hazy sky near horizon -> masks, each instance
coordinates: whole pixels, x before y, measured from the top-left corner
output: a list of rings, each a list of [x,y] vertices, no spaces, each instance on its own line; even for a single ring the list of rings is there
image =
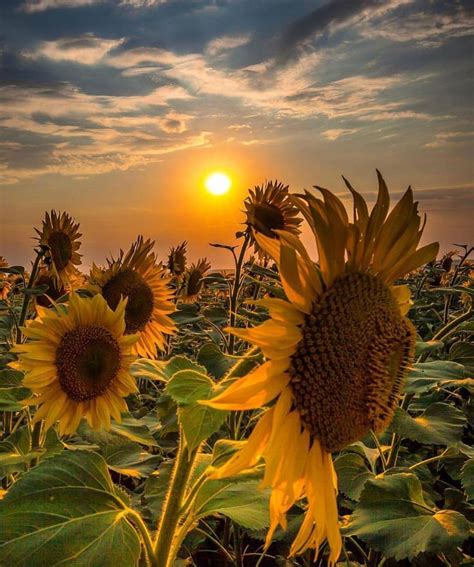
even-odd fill
[[[33,226],[40,226],[45,209],[66,210],[81,223],[85,267],[127,246],[140,233],[156,239],[158,255],[165,256],[170,246],[187,239],[191,257],[208,256],[217,268],[230,265],[225,252],[209,247],[208,242],[232,243],[242,220],[242,202],[249,187],[277,177],[296,191],[318,184],[343,193],[342,173],[373,203],[377,166],[396,197],[411,183],[428,221],[424,241],[440,240],[443,252],[452,248],[453,243],[474,243],[473,93],[473,4],[467,1],[358,0],[0,0],[0,252],[11,264],[28,263],[32,257]],[[225,170],[234,181],[230,194],[213,198],[202,188],[203,177],[214,170]]]

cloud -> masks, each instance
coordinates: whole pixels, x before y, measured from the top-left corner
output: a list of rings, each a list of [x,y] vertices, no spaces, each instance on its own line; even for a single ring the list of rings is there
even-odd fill
[[[323,137],[331,141],[335,141],[336,140],[342,136],[347,136],[357,131],[357,129],[332,129],[322,132]]]
[[[123,39],[108,39],[97,37],[91,34],[85,34],[81,36],[69,38],[63,38],[53,41],[47,41],[43,42],[33,51],[24,52],[24,55],[29,58],[36,59],[40,57],[45,57],[57,61],[72,61],[78,64],[85,65],[94,65],[100,61],[109,51],[117,47],[123,43]]]
[[[250,40],[250,34],[245,35],[227,36],[222,36],[214,39],[210,41],[206,47],[206,51],[209,55],[214,56],[220,54],[224,51],[227,51],[247,44]]]
[[[87,6],[99,3],[105,0],[26,0],[24,4],[21,7],[25,12],[30,13],[40,12],[51,9],[68,8],[74,8]]]
[[[460,131],[458,132],[445,132],[437,133],[432,141],[426,144],[425,143],[425,147],[434,149],[443,148],[450,146],[472,143],[474,136],[474,131],[470,132]]]

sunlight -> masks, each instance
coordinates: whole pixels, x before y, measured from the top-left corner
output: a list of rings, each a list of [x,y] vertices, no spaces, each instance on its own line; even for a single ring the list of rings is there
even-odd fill
[[[231,180],[229,176],[224,173],[220,172],[214,172],[207,177],[205,181],[205,186],[208,192],[215,196],[219,196],[224,194],[228,192],[231,186]]]

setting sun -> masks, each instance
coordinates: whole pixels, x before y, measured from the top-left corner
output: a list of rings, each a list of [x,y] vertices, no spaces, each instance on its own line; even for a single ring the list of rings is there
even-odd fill
[[[208,192],[214,195],[219,196],[224,194],[228,192],[231,186],[231,180],[229,176],[223,173],[219,172],[214,172],[207,177],[205,181],[205,186]]]

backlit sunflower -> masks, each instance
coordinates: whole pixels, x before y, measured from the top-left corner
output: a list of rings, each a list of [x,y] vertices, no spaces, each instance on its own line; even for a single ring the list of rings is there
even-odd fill
[[[186,266],[186,252],[187,242],[185,241],[176,247],[172,247],[169,253],[168,258],[167,266],[170,272],[175,276],[181,276],[185,272]]]
[[[144,241],[140,235],[126,254],[122,250],[117,260],[107,260],[108,265],[106,270],[93,265],[89,279],[90,283],[88,287],[91,291],[101,293],[111,308],[115,309],[122,297],[129,299],[125,311],[126,334],[139,333],[139,340],[133,347],[133,352],[141,356],[155,358],[157,349],[163,350],[165,346],[165,334],[174,334],[175,324],[168,315],[176,309],[172,300],[173,292],[169,285],[170,280],[161,264],[157,264],[155,255],[152,251],[155,242],[148,240]]]
[[[250,237],[256,251],[260,256],[266,253],[259,245],[256,235],[261,234],[270,238],[277,239],[278,235],[276,231],[283,230],[296,235],[300,233],[299,226],[302,221],[298,216],[299,212],[297,208],[292,202],[288,191],[288,187],[275,180],[266,183],[262,186],[256,186],[253,190],[249,190],[249,195],[244,202],[246,210],[246,223],[250,229]]]
[[[230,332],[261,349],[267,361],[251,374],[237,381],[214,399],[200,403],[224,410],[247,410],[259,408],[274,400],[274,404],[262,413],[257,425],[242,449],[214,474],[214,479],[230,476],[255,465],[262,456],[266,463],[263,486],[272,486],[270,506],[271,523],[267,539],[269,545],[276,526],[286,527],[286,513],[298,498],[306,496],[308,504],[304,520],[291,548],[291,554],[301,553],[310,548],[317,549],[326,538],[330,548],[330,563],[335,564],[341,550],[336,493],[337,480],[330,454],[360,439],[370,431],[381,432],[391,421],[401,390],[406,369],[412,361],[416,332],[405,316],[409,306],[409,289],[405,286],[394,286],[394,281],[418,266],[433,259],[438,249],[437,242],[416,250],[423,230],[410,188],[388,216],[389,196],[385,183],[379,173],[379,191],[377,201],[370,215],[363,197],[350,187],[354,200],[355,220],[350,224],[343,203],[327,189],[320,189],[323,199],[308,194],[292,198],[312,228],[319,253],[319,267],[313,263],[301,241],[289,231],[278,231],[279,240],[257,233],[256,239],[265,252],[277,262],[287,300],[268,298],[257,302],[269,310],[270,318],[256,328],[232,328]]]
[[[197,300],[202,289],[204,283],[203,279],[206,273],[211,267],[210,263],[205,258],[198,260],[197,264],[192,264],[190,268],[185,271],[183,285],[180,292],[180,297],[183,303],[192,303]]]
[[[57,281],[51,274],[48,268],[43,268],[40,271],[35,281],[35,287],[47,286],[46,290],[42,295],[36,296],[36,305],[44,307],[52,307],[55,301],[69,293],[80,288],[85,283],[85,279],[82,273],[75,269],[71,274],[67,285]]]
[[[20,353],[19,360],[10,366],[26,372],[22,383],[37,395],[33,403],[40,406],[34,416],[34,423],[45,418],[45,427],[49,428],[58,420],[61,435],[75,433],[82,417],[86,418],[92,428],[110,428],[111,417],[120,422],[121,412],[128,411],[124,397],[137,391],[135,380],[129,373],[129,365],[135,358],[131,353],[132,346],[139,338],[135,335],[124,335],[125,325],[124,317],[126,301],[121,299],[115,310],[111,309],[101,295],[90,298],[82,298],[72,293],[66,312],[63,308],[56,310],[39,308],[39,316],[23,329],[24,334],[31,341],[16,346],[13,350]]]
[[[39,244],[46,248],[45,260],[48,264],[52,274],[59,284],[61,283],[67,285],[71,276],[75,274],[76,268],[74,267],[81,263],[81,255],[77,252],[81,244],[79,239],[81,235],[78,231],[79,227],[67,213],[58,213],[54,210],[50,213],[46,213],[41,231],[35,228],[35,230],[39,236]]]

